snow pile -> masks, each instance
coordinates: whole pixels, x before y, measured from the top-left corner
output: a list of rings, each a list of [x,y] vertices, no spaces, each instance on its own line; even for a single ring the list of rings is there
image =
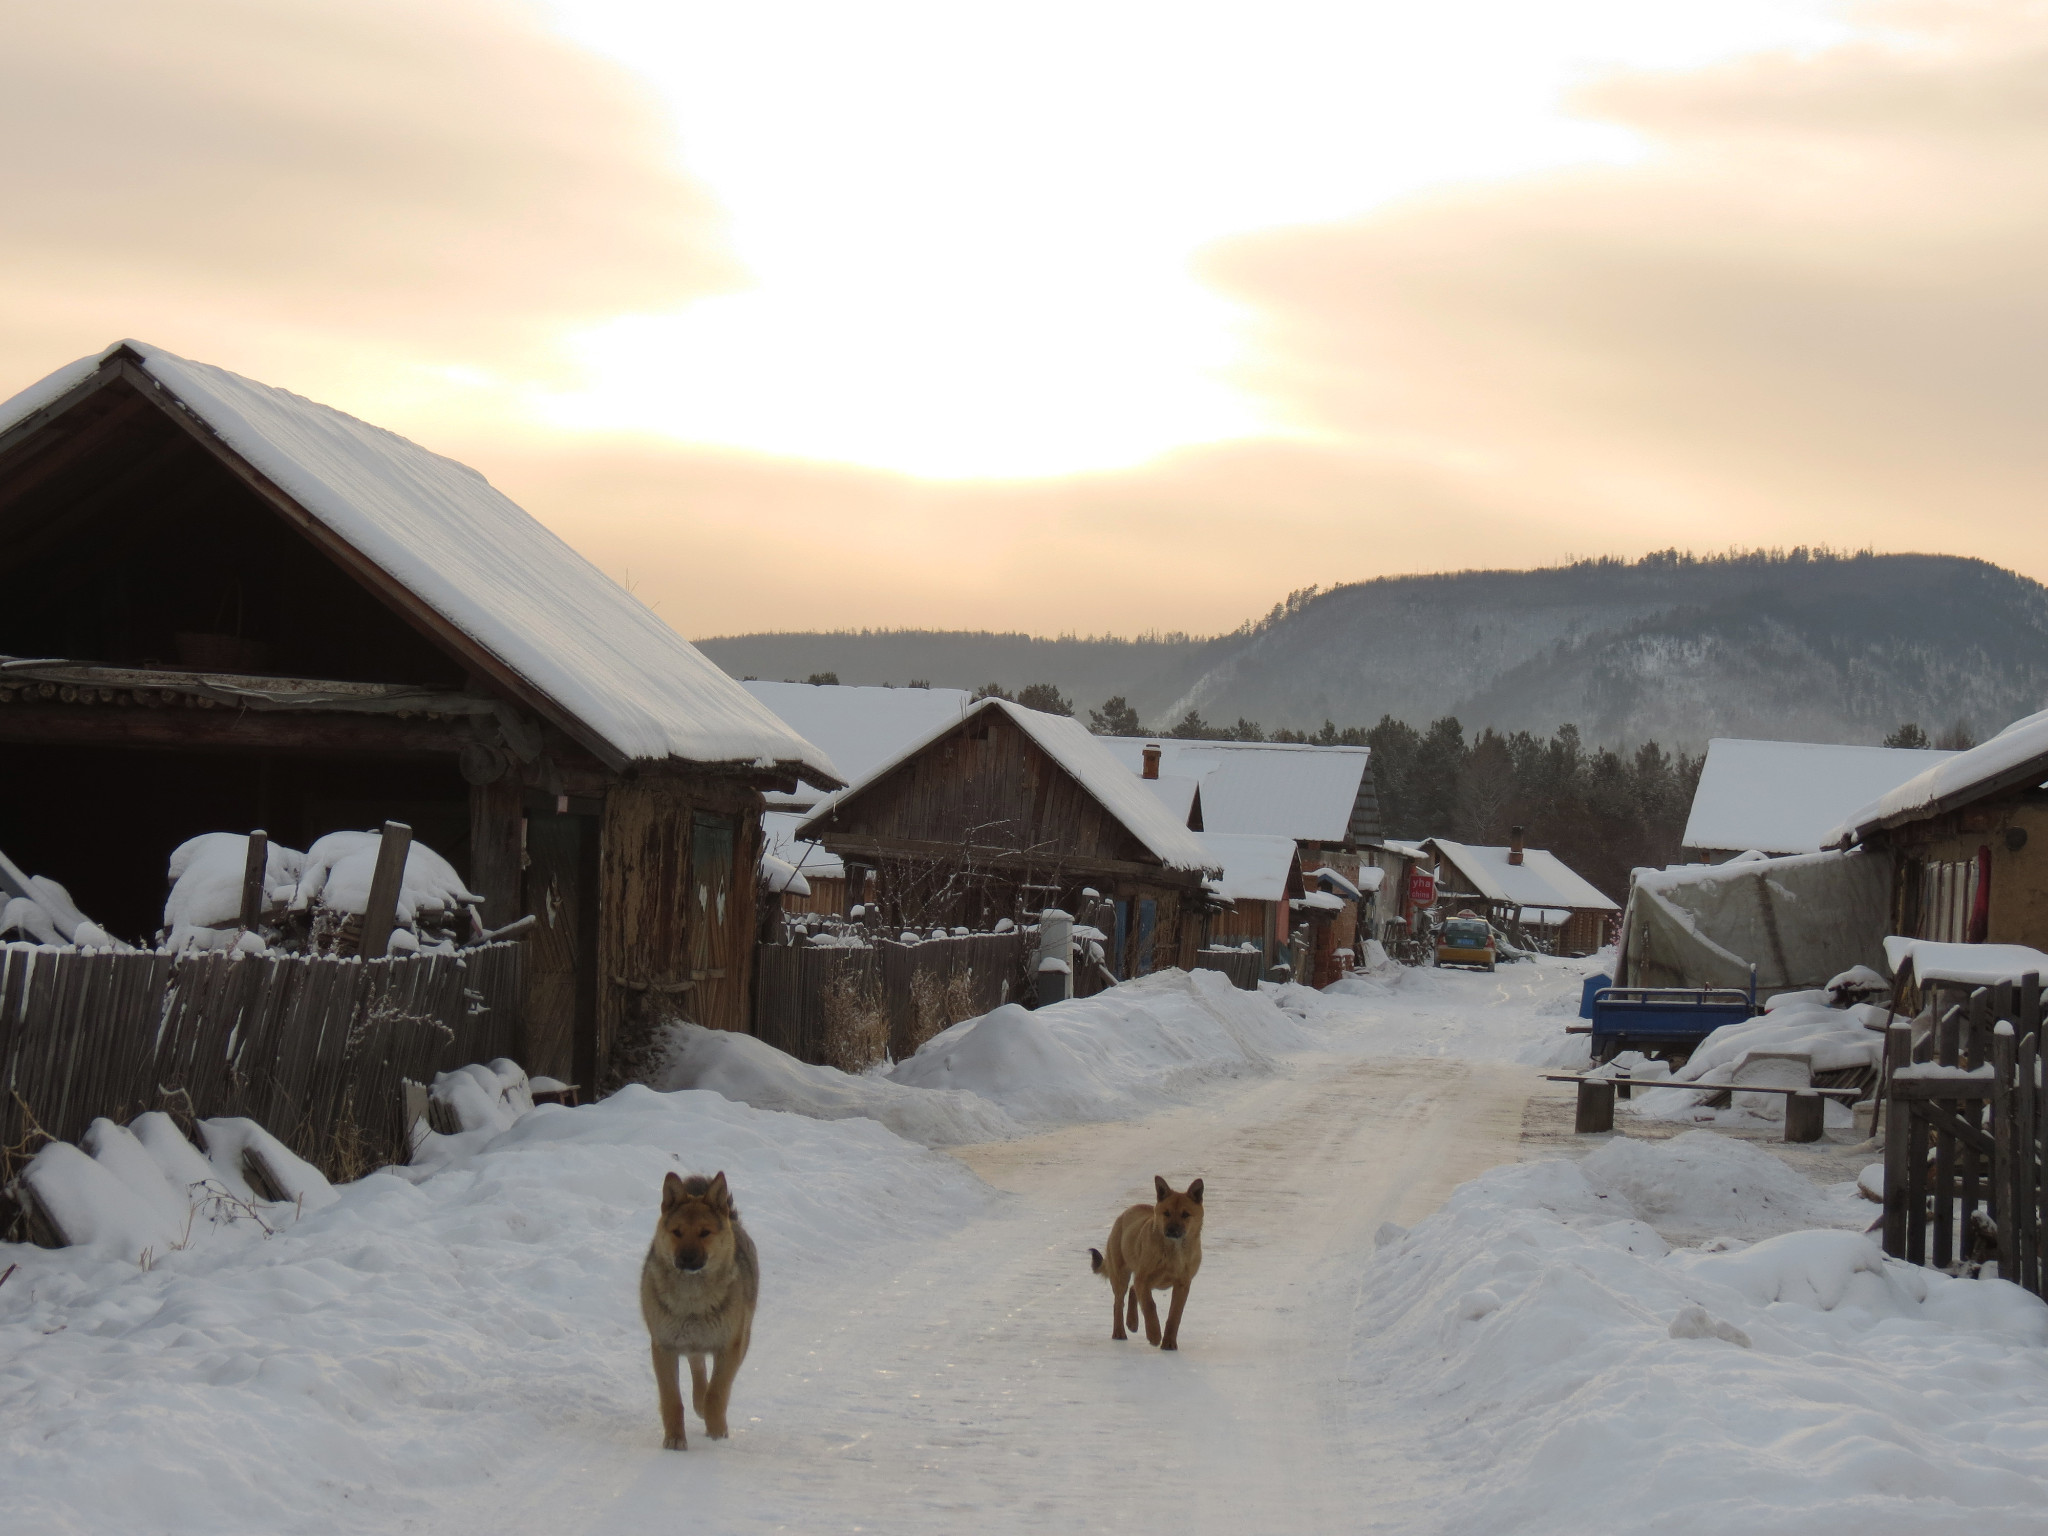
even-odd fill
[[[11,934],[33,943],[124,950],[130,948],[79,912],[65,887],[49,877],[28,875],[0,852],[0,940]]]
[[[1882,1057],[1887,1009],[1867,1003],[1838,1009],[1828,1004],[1826,991],[1780,995],[1766,1013],[1748,1020],[1721,1025],[1702,1042],[1682,1068],[1671,1074],[1671,1082],[1731,1085],[1752,1057],[1763,1053],[1809,1055],[1813,1074],[1878,1067]],[[1699,1094],[1663,1089],[1643,1093],[1624,1107],[1645,1118],[1695,1119]],[[1783,1095],[1752,1095],[1763,1102],[1748,1107],[1739,1103],[1715,1116],[1735,1121],[1784,1118]],[[1827,1111],[1828,1124],[1844,1126],[1853,1122],[1845,1103],[1830,1102]]]
[[[654,1083],[660,1090],[705,1089],[764,1110],[782,1110],[825,1121],[864,1116],[911,1140],[930,1146],[958,1145],[1007,1139],[1020,1134],[1022,1129],[1003,1109],[972,1091],[905,1086],[878,1074],[854,1076],[827,1066],[809,1065],[752,1036],[682,1024],[674,1027],[669,1057]]]
[[[1270,1071],[1276,1054],[1325,1043],[1267,991],[1239,991],[1220,972],[1167,970],[1092,995],[1030,1011],[1012,1003],[944,1030],[886,1075],[896,1083],[924,1089],[965,1089],[992,1101],[1020,1122],[1042,1124],[1126,1118],[1163,1104],[1206,1082]]]
[[[382,838],[381,832],[338,831],[319,838],[306,852],[304,873],[290,905],[296,910],[305,910],[315,902],[335,912],[358,914],[366,909]],[[446,859],[417,840],[409,845],[396,908],[399,922],[412,925],[422,912],[449,912],[461,906],[481,904],[483,898],[468,891],[460,876]]]
[[[0,1289],[0,1446],[11,1530],[202,1531],[221,1536],[288,1531],[441,1528],[532,1491],[534,1477],[596,1462],[628,1479],[647,1465],[715,1476],[721,1456],[693,1435],[692,1461],[663,1460],[636,1285],[666,1172],[725,1172],[763,1263],[761,1317],[734,1405],[739,1448],[751,1433],[819,1455],[832,1382],[805,1376],[806,1328],[842,1326],[849,1299],[887,1281],[905,1246],[931,1242],[988,1208],[989,1191],[960,1165],[860,1120],[831,1124],[756,1111],[709,1093],[660,1094],[637,1086],[583,1109],[541,1105],[480,1151],[417,1183],[389,1170],[342,1188],[331,1206],[276,1231],[162,1254],[148,1272],[76,1249],[0,1248],[0,1269],[20,1267]]]
[[[191,838],[174,850],[167,869],[172,886],[165,907],[166,947],[173,950],[222,947],[236,941],[249,840],[245,834],[214,832]],[[307,863],[305,854],[275,843],[267,843],[262,910],[268,913],[291,905]]]
[[[1802,1230],[1673,1253],[1659,1231],[1762,1230],[1746,1193],[1778,1194],[1783,1168],[1765,1152],[1732,1142],[1706,1161],[1701,1133],[1586,1160],[1503,1166],[1459,1188],[1439,1212],[1379,1249],[1358,1285],[1355,1395],[1417,1425],[1411,1457],[1441,1463],[1453,1497],[1434,1511],[1431,1528],[1449,1533],[1740,1532],[1774,1536],[1847,1523],[1869,1531],[1961,1530],[2005,1536],[2041,1530],[2048,1459],[2048,1306],[2006,1282],[1956,1279],[1886,1259],[1857,1231]],[[1830,1198],[1815,1191],[1781,1213],[1796,1221]],[[1709,1161],[1735,1181],[1736,1195],[1721,1194]]]

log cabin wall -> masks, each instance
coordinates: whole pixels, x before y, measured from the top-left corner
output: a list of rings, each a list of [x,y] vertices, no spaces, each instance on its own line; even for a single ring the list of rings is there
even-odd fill
[[[1078,913],[1088,888],[1124,906],[1128,918],[1113,960],[1121,977],[1137,973],[1146,937],[1138,918],[1143,903],[1151,902],[1150,968],[1190,964],[1201,939],[1200,875],[1164,869],[1151,852],[1021,728],[998,711],[971,718],[844,802],[818,839],[842,859],[876,870],[874,897],[890,927],[923,930],[938,926],[984,928],[1001,918],[1027,919],[1049,905]]]
[[[1893,931],[1904,935],[1968,943],[1978,872],[1988,864],[1989,886],[1987,922],[1979,941],[2048,948],[2048,792],[2033,790],[2002,794],[1929,819],[1891,829],[1883,843],[1894,855]]]

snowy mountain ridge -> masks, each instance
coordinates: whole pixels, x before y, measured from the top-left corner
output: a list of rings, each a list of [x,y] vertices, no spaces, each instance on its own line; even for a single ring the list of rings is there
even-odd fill
[[[1371,724],[1387,713],[1419,725],[1455,714],[1467,727],[1547,732],[1569,720],[1591,741],[1699,747],[1713,735],[1874,743],[1904,720],[1933,732],[1962,720],[1980,737],[2048,702],[2048,587],[1984,561],[1947,555],[1838,555],[1795,552],[1699,558],[1669,552],[1635,561],[1598,560],[1533,571],[1476,571],[1381,578],[1298,595],[1259,622],[1210,640],[1173,636],[1134,641],[906,631],[740,636],[698,641],[703,652],[733,673],[800,677],[829,670],[848,683],[924,680],[946,687],[1052,681],[1083,707],[1123,693],[1155,729],[1194,711],[1219,724],[1246,717],[1268,728]]]

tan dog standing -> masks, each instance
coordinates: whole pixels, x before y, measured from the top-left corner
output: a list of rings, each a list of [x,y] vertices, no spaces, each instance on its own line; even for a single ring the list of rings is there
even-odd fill
[[[657,1230],[643,1266],[640,1289],[641,1309],[647,1325],[667,1450],[687,1448],[678,1378],[678,1356],[688,1356],[692,1385],[692,1404],[710,1438],[721,1439],[728,1435],[727,1410],[734,1379],[748,1349],[759,1288],[758,1256],[753,1241],[741,1226],[722,1170],[714,1178],[665,1176]]]
[[[1103,1250],[1090,1250],[1092,1270],[1108,1279],[1113,1291],[1112,1340],[1126,1340],[1126,1291],[1129,1287],[1128,1326],[1135,1329],[1142,1306],[1147,1340],[1165,1350],[1177,1350],[1177,1333],[1191,1284],[1200,1266],[1203,1213],[1203,1179],[1194,1179],[1184,1194],[1174,1192],[1163,1178],[1155,1175],[1156,1203],[1132,1205],[1117,1218]],[[1169,1287],[1173,1293],[1163,1335],[1152,1293]]]

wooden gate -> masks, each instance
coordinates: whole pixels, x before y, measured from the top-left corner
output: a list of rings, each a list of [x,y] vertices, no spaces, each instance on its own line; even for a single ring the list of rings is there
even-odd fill
[[[1998,1274],[2041,1296],[2044,1291],[2043,1231],[2048,1225],[2048,1094],[2042,1090],[2041,978],[2029,974],[2018,983],[1977,989],[1965,1005],[1953,1006],[1916,1042],[1911,1023],[1895,1023],[1886,1034],[1884,1251],[1912,1262],[1950,1270],[1996,1258]]]

